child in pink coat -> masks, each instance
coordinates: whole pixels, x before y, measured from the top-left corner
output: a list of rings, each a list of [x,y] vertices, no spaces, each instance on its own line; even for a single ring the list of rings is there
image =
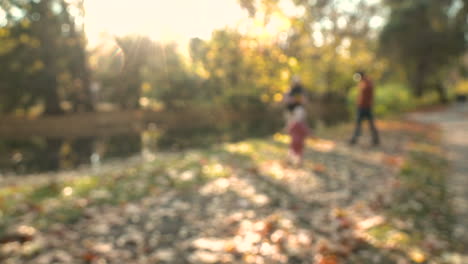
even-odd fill
[[[287,126],[287,130],[291,138],[290,148],[289,151],[289,155],[293,162],[297,165],[302,165],[304,148],[306,139],[309,133],[309,130],[306,124],[306,119],[305,121],[306,116],[304,107],[301,105],[296,105],[289,114]]]

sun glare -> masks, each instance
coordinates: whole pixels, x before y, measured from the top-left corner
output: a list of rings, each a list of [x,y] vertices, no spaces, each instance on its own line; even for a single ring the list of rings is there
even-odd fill
[[[173,0],[169,1],[163,0],[94,0],[92,1],[86,1],[86,26],[87,34],[91,44],[96,43],[103,34],[122,36],[120,35],[139,34],[146,35],[156,40],[165,41],[184,41],[192,37],[209,38],[213,29],[225,27],[226,25],[235,26],[238,21],[246,16],[246,12],[242,10],[236,0],[199,0],[195,1],[191,0]]]

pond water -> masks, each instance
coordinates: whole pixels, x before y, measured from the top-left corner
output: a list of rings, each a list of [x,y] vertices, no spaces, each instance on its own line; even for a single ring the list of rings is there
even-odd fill
[[[156,152],[160,150],[174,149],[178,150],[191,147],[202,147],[221,142],[242,140],[243,138],[269,136],[282,129],[283,123],[282,117],[278,118],[278,113],[271,113],[271,116],[255,119],[246,117],[244,122],[240,123],[236,122],[232,123],[214,124],[208,127],[195,127],[187,127],[183,129],[179,127],[167,128],[163,131],[158,129],[155,124],[149,124],[144,131],[117,135],[69,139],[34,137],[23,139],[0,139],[0,174],[27,174],[76,168],[81,165],[86,164],[98,165],[115,158],[125,158],[147,152]],[[330,126],[348,120],[349,115],[341,103],[337,105],[329,104],[324,105],[314,104],[308,109],[309,123],[312,128],[321,125]]]
[[[82,138],[72,140],[68,139],[46,138],[34,138],[18,140],[6,140],[0,141],[0,149],[2,154],[0,158],[0,173],[3,174],[7,173],[24,174],[48,171],[54,171],[62,169],[73,169],[80,165],[93,163],[98,164],[104,162],[105,160],[120,157],[127,157],[139,153],[142,148],[141,135],[137,133],[136,134],[122,135],[108,137],[104,138],[100,137]]]

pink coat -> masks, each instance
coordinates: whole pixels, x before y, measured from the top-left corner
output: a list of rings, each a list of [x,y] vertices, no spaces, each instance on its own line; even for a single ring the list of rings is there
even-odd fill
[[[298,155],[302,155],[304,147],[304,143],[309,131],[308,127],[306,126],[304,122],[292,122],[289,126],[288,131],[291,137],[291,142],[290,147],[293,151],[294,153]]]

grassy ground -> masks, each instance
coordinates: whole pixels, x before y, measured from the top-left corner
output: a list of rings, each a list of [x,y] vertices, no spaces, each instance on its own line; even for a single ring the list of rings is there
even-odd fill
[[[351,126],[347,125],[314,132],[316,138],[309,140],[304,166],[300,168],[289,167],[285,162],[288,138],[280,133],[265,139],[253,139],[231,144],[221,144],[211,148],[169,153],[156,153],[146,161],[129,167],[124,166],[109,173],[86,173],[76,178],[60,181],[52,179],[40,185],[18,183],[0,188],[0,261],[7,263],[123,263],[282,263],[444,263],[445,254],[450,248],[452,219],[450,201],[444,187],[448,168],[440,145],[438,128],[402,122],[386,121],[378,123],[383,135],[383,146],[374,149],[364,141],[358,146],[350,147],[341,142],[350,135]]]
[[[368,239],[373,244],[379,247],[389,248],[405,252],[414,263],[449,263],[448,256],[444,254],[456,246],[452,238],[454,220],[446,183],[446,177],[449,172],[448,164],[440,145],[440,134],[436,131],[414,139],[408,144],[405,158],[401,165],[401,169],[391,184],[391,203],[386,205],[383,211],[387,219],[367,231]]]

